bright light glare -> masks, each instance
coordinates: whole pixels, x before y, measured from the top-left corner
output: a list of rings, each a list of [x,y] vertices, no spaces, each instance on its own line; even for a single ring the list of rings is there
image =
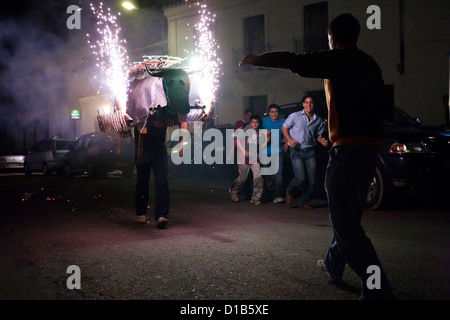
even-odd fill
[[[104,106],[100,109],[102,109],[104,114],[110,114],[111,112],[111,106]]]
[[[133,10],[137,8],[133,5],[134,4],[128,1],[126,1],[122,3],[122,5],[125,9],[129,10]]]
[[[195,70],[200,70],[206,65],[200,56],[192,56],[190,59],[190,68],[194,69]]]

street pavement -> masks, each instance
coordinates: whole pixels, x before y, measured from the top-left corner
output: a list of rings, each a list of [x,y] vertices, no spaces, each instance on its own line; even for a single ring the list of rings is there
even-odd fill
[[[303,301],[358,300],[361,286],[355,274],[347,266],[344,275],[344,284],[337,285],[329,282],[324,273],[316,267],[317,260],[323,258],[332,237],[326,198],[322,192],[314,193],[315,210],[304,210],[270,202],[269,196],[261,206],[252,205],[244,196],[238,204],[229,199],[228,187],[236,173],[234,166],[186,166],[170,167],[171,206],[168,229],[157,229],[151,214],[153,204],[150,205],[147,225],[137,224],[134,212],[134,188],[135,176],[126,179],[116,172],[104,178],[91,179],[84,175],[71,178],[55,176],[12,174],[0,175],[2,208],[0,231],[0,299],[5,300],[123,300],[191,302],[191,306],[208,301],[270,301]],[[450,233],[448,206],[420,199],[405,202],[404,207],[391,211],[366,211],[363,218],[363,225],[368,236],[372,240],[390,280],[397,300],[446,300],[450,299],[449,254]],[[70,288],[75,282],[77,274],[80,288]],[[79,273],[74,273],[70,266],[77,266]]]

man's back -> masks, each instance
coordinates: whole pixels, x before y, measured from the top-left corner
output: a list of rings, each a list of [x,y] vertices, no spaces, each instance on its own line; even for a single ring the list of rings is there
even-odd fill
[[[384,112],[383,81],[380,69],[378,65],[370,56],[356,48],[332,50],[333,55],[332,59],[336,61],[330,73],[329,78],[337,115],[339,134],[342,136],[380,136],[381,132],[381,117]]]

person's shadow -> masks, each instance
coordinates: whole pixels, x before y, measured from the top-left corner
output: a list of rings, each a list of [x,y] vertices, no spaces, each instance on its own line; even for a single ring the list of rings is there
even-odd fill
[[[360,295],[361,291],[361,289],[353,285],[349,284],[344,281],[340,280],[331,280],[330,279],[329,284],[333,285],[336,289],[343,291],[345,291],[356,294],[356,295]]]

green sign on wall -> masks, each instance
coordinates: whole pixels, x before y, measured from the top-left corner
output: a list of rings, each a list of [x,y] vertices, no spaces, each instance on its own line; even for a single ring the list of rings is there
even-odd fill
[[[71,112],[71,119],[80,119],[80,110],[74,109],[72,109]]]

